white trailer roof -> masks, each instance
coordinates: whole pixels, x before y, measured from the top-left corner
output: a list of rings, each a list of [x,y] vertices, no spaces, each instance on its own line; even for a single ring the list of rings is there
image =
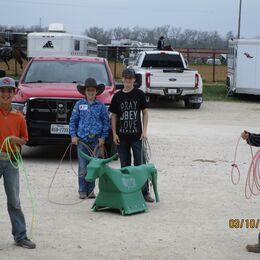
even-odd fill
[[[28,38],[42,38],[46,37],[59,38],[72,38],[83,39],[81,40],[86,39],[94,41],[96,41],[96,40],[90,37],[83,35],[77,35],[68,33],[56,32],[33,32],[28,34]]]
[[[229,40],[229,44],[260,44],[260,38],[253,38],[249,39],[237,39]]]

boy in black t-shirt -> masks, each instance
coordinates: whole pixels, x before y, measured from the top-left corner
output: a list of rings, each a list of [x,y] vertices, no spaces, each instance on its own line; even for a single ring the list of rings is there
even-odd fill
[[[132,149],[134,160],[134,165],[137,166],[145,163],[142,148],[142,140],[147,138],[148,113],[145,95],[141,90],[134,88],[135,76],[135,71],[132,69],[125,69],[122,74],[122,80],[124,85],[123,89],[115,94],[111,102],[109,110],[112,114],[111,120],[113,136],[113,140],[116,145],[120,159],[121,167],[131,166],[131,149]],[[143,190],[144,197],[147,202],[154,202],[154,199],[150,196],[148,182],[147,182]],[[141,116],[141,111],[142,113],[142,119]]]

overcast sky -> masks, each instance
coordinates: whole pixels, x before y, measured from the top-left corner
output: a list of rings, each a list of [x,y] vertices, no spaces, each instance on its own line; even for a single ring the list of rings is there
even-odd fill
[[[131,28],[135,26],[150,28],[163,25],[168,25],[181,28],[182,30],[191,29],[202,31],[216,31],[223,36],[230,30],[237,36],[238,28],[239,4],[240,0],[164,0],[160,1],[148,0],[129,0],[125,1],[119,0],[58,0],[0,0],[0,25],[12,26],[23,25],[27,27],[41,24],[41,26],[46,27],[51,23],[63,23],[67,31],[73,33],[83,33],[85,29],[94,26],[102,27],[105,29],[113,28],[118,26]],[[260,0],[242,0],[241,24],[240,37],[254,37],[260,35]]]

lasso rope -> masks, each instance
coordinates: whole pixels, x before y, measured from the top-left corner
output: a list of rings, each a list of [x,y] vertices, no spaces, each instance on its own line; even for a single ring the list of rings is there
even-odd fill
[[[253,153],[253,149],[249,142],[252,159],[249,167],[245,185],[245,196],[248,200],[253,195],[259,195],[260,193],[260,150],[258,150],[254,155]],[[235,151],[234,159],[232,165],[231,176],[231,180],[234,185],[238,184],[240,180],[240,171],[238,166],[236,163],[237,152],[239,143],[241,139],[241,136],[238,140]],[[234,168],[236,168],[238,175],[238,179],[235,183],[233,174]]]
[[[12,166],[17,169],[22,168],[22,170],[23,170],[26,182],[26,186],[28,193],[30,201],[32,208],[32,216],[29,235],[30,240],[32,237],[33,229],[35,222],[35,216],[36,208],[34,199],[32,195],[31,188],[29,180],[28,174],[24,165],[24,163],[20,152],[18,147],[15,144],[15,151],[13,150],[10,139],[11,138],[7,137],[1,146],[0,151],[0,155],[5,147],[6,154],[7,152],[8,159]],[[13,161],[12,159],[13,157]]]
[[[141,157],[141,163],[144,164],[148,164],[151,158],[152,154],[151,155],[151,150],[150,145],[147,138],[146,138],[142,140]],[[148,185],[150,188],[151,191],[153,188],[151,181],[148,178]]]
[[[55,201],[50,198],[50,192],[54,181],[59,169],[62,164],[65,157],[69,149],[71,169],[77,177],[78,175],[78,173],[74,170],[72,162],[72,151],[73,145],[71,142],[67,147],[62,157],[56,170],[53,175],[51,182],[48,188],[48,201],[54,204],[59,205],[75,205],[83,202],[85,200],[76,201],[78,202],[68,203],[63,203]],[[104,158],[107,157],[107,152],[104,146],[100,148],[97,144],[93,151],[88,145],[83,142],[79,141],[79,143],[83,145],[87,150],[90,156],[92,157],[96,157],[100,156]],[[103,149],[103,154],[99,154],[99,150]],[[96,187],[96,183],[95,185],[94,189]],[[89,193],[89,195],[87,197],[91,195]]]
[[[142,144],[141,159],[142,164],[146,163],[145,164],[149,163],[149,162],[151,158],[151,150],[150,145],[147,138],[146,138],[142,140]]]

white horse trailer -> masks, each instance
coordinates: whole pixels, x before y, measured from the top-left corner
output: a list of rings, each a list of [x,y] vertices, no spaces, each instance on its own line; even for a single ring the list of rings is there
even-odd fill
[[[63,28],[54,28],[50,26],[48,32],[33,32],[28,34],[27,39],[28,40],[27,45],[27,55],[29,58],[43,56],[97,56],[97,40],[83,35],[76,35],[65,32]]]
[[[233,40],[229,40],[228,63],[227,68],[228,68],[227,83],[227,91],[230,96],[235,93],[242,94],[247,94],[260,95],[260,59],[258,56],[258,52],[260,57],[260,39],[235,39]]]

